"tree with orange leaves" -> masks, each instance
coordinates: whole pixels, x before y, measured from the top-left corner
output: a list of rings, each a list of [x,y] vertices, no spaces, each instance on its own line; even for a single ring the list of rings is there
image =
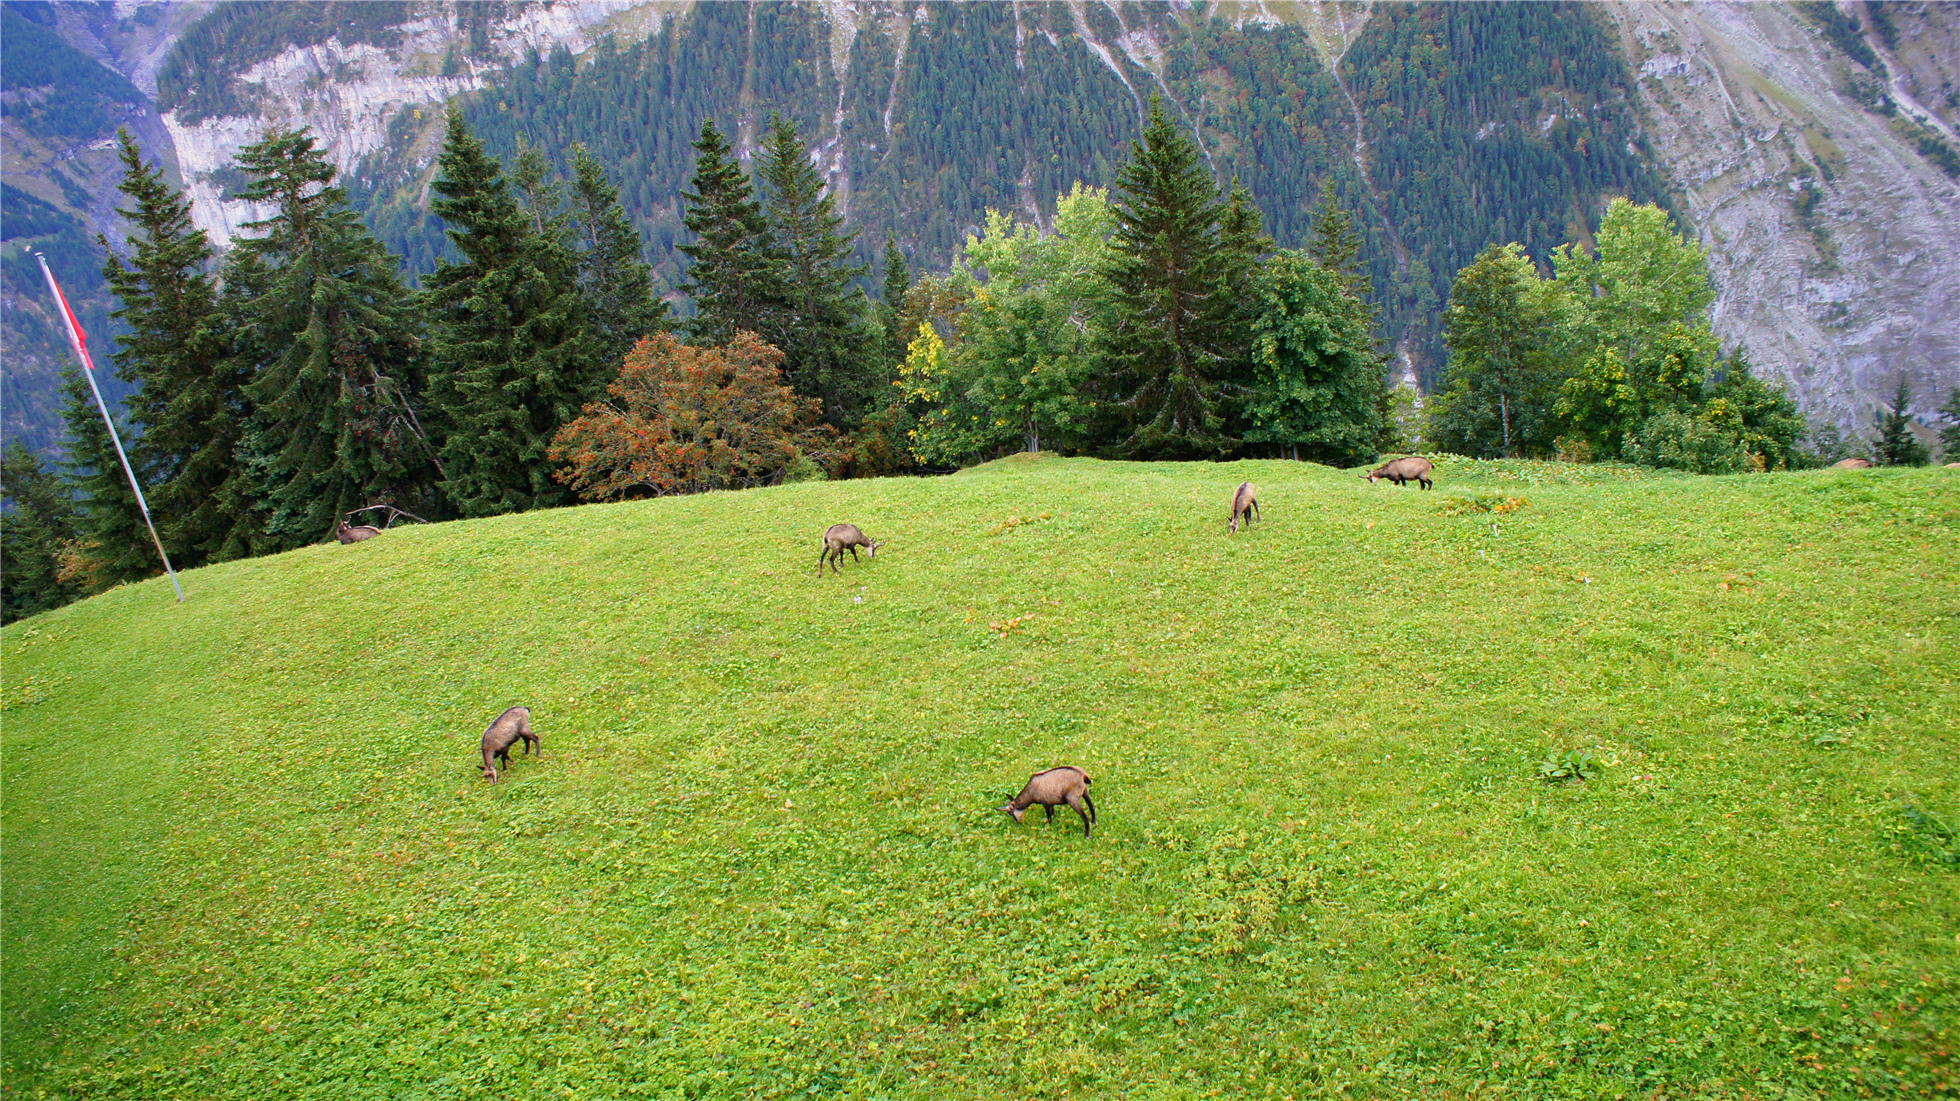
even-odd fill
[[[632,496],[681,494],[779,483],[800,457],[823,463],[833,434],[818,424],[820,401],[798,397],[782,380],[783,353],[744,330],[723,348],[690,347],[667,333],[642,339],[627,357],[619,376],[608,388],[609,400],[592,403],[554,436],[550,457],[567,465],[553,475],[587,500]]]

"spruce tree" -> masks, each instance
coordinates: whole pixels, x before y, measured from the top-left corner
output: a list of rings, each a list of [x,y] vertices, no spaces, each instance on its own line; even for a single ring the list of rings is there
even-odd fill
[[[125,174],[119,189],[133,201],[133,208],[117,210],[131,224],[126,261],[98,237],[107,255],[103,273],[122,306],[114,313],[131,331],[116,338],[118,377],[140,386],[124,403],[142,434],[128,444],[160,482],[148,494],[153,518],[176,566],[187,568],[247,553],[250,543],[244,499],[248,492],[238,452],[246,422],[240,361],[228,356],[217,322],[217,293],[208,272],[214,253],[203,231],[193,225],[190,203],[166,183],[160,165],[145,165],[134,140],[126,129],[118,133]]]
[[[13,442],[0,460],[0,500],[9,506],[0,510],[0,624],[57,607],[85,595],[79,583],[63,576],[63,559],[79,537],[79,512],[66,484],[19,441]]]
[[[78,502],[76,547],[67,565],[83,593],[100,592],[121,583],[141,580],[162,572],[162,565],[108,428],[82,370],[68,365],[62,370],[63,417],[66,429],[64,478]],[[139,482],[148,487],[156,481],[139,453],[129,455],[131,468]],[[134,437],[130,424],[118,418],[117,433],[125,439]]]
[[[425,297],[432,324],[430,399],[438,424],[446,495],[465,516],[484,516],[568,503],[571,497],[552,475],[549,443],[559,428],[577,418],[587,402],[598,399],[610,377],[602,364],[578,282],[578,262],[563,240],[563,224],[541,207],[553,195],[535,162],[522,163],[516,186],[469,128],[459,108],[451,106],[432,207],[464,261],[443,264],[429,277]]]
[[[673,329],[667,302],[653,295],[649,265],[642,260],[642,240],[620,206],[618,188],[608,179],[603,167],[582,143],[574,147],[575,172],[572,219],[578,235],[580,281],[590,312],[597,357],[608,371],[615,373],[639,339]]]
[[[238,197],[273,209],[272,217],[243,227],[255,235],[240,239],[226,265],[224,310],[241,370],[250,369],[245,395],[253,410],[242,443],[262,509],[262,530],[253,550],[268,553],[313,542],[331,534],[344,513],[372,503],[393,503],[423,514],[434,505],[432,453],[414,408],[421,382],[422,324],[398,275],[398,263],[358,221],[310,133],[277,128],[238,154],[237,166],[250,180]]]
[[[1894,395],[1882,414],[1877,418],[1878,438],[1874,446],[1874,460],[1879,466],[1921,466],[1931,462],[1930,452],[1911,431],[1912,419],[1908,411],[1911,399],[1910,384],[1902,374],[1898,379]]]
[[[835,427],[850,428],[860,419],[882,357],[865,328],[863,295],[852,286],[869,269],[848,262],[856,232],[844,232],[833,196],[828,195],[793,125],[777,114],[764,147],[761,176],[767,190],[764,209],[772,234],[772,250],[780,274],[773,281],[778,297],[765,316],[762,336],[785,353],[785,376],[799,395],[821,399],[824,419]]]
[[[1149,125],[1117,177],[1115,255],[1109,275],[1117,317],[1103,344],[1109,407],[1122,415],[1120,452],[1167,457],[1217,454],[1230,448],[1227,382],[1247,356],[1249,340],[1242,304],[1234,299],[1233,289],[1243,285],[1247,249],[1241,244],[1227,249],[1221,239],[1222,206],[1216,184],[1203,168],[1195,145],[1176,131],[1153,96]]]
[[[764,332],[763,312],[781,297],[777,284],[780,266],[772,248],[769,228],[749,178],[710,119],[704,120],[700,138],[692,144],[698,155],[690,191],[682,194],[689,207],[682,221],[695,240],[678,248],[691,260],[688,280],[680,288],[694,299],[697,315],[684,326],[690,337],[701,344],[725,345],[740,331]]]
[[[883,268],[881,316],[885,331],[887,375],[895,378],[898,364],[904,362],[911,337],[904,325],[905,300],[911,286],[911,277],[904,255],[898,247],[893,233],[888,231],[883,257]]]
[[[1336,276],[1348,293],[1361,302],[1368,303],[1372,293],[1371,279],[1360,269],[1359,256],[1361,237],[1353,228],[1353,217],[1337,201],[1331,181],[1323,183],[1321,202],[1314,215],[1312,235],[1305,251],[1310,258]]]
[[[1950,393],[1948,401],[1938,409],[1951,423],[1939,429],[1939,437],[1943,453],[1941,458],[1948,463],[1960,461],[1960,387],[1956,387]]]

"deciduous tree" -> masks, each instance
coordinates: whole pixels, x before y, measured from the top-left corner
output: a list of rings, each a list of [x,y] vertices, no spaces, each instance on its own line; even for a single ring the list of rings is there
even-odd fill
[[[1247,442],[1277,444],[1303,458],[1326,462],[1349,462],[1374,457],[1389,429],[1383,364],[1373,347],[1366,308],[1349,293],[1338,276],[1301,251],[1289,250],[1274,255],[1254,282],[1252,356],[1256,371],[1255,387],[1244,411]]]
[[[639,494],[663,495],[755,486],[779,481],[799,458],[827,462],[830,432],[817,423],[817,401],[798,396],[783,383],[781,352],[746,332],[723,348],[690,347],[664,332],[643,340],[628,357],[618,378],[607,388],[608,400],[593,403],[557,434],[551,456],[565,465],[556,476],[588,500]]]
[[[1558,433],[1554,409],[1561,378],[1552,359],[1551,314],[1546,304],[1546,291],[1523,247],[1513,243],[1488,247],[1455,281],[1446,317],[1445,342],[1450,351],[1446,388],[1436,399],[1431,421],[1439,445],[1448,450],[1479,457],[1541,455],[1549,452]]]

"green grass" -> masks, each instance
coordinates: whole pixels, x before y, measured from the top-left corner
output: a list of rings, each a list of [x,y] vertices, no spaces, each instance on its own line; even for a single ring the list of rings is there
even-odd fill
[[[8,627],[0,637],[0,780],[4,780],[4,1094],[14,1097],[155,1098],[1557,1096],[1849,1097],[1951,1094],[1960,1087],[1960,642],[1960,476],[1934,469],[1687,479],[1611,467],[1445,462],[1428,494],[1301,463],[1134,465],[1023,456],[949,478],[812,484],[419,527],[185,574],[183,606],[156,580]],[[1089,843],[1071,812],[1017,826],[997,809],[1031,772],[1060,762],[1087,768],[1101,817]],[[475,739],[512,702],[531,705],[545,754],[481,781]],[[890,542],[874,559],[816,578],[820,531],[845,519]],[[1258,482],[1265,519],[1235,538],[1223,532],[1232,486]],[[1546,783],[1539,763],[1578,750],[1599,763],[1590,783]]]

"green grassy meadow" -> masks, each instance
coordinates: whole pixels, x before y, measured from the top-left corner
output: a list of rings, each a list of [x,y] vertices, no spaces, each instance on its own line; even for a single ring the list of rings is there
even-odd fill
[[[476,1098],[1897,1097],[1960,1092],[1960,471],[1929,469],[1692,478],[1602,466],[1445,461],[1430,493],[1302,463],[1132,464],[1022,456],[946,478],[806,484],[434,525],[186,573],[181,607],[159,579],[9,626],[0,636],[4,1095],[25,1098]],[[1018,826],[997,809],[1035,769],[1082,765],[1101,816],[1091,841],[1068,810]],[[490,784],[477,775],[477,737],[511,703],[529,704],[545,750]],[[815,576],[821,530],[842,520],[890,541],[875,558]],[[1230,492],[1244,478],[1259,484],[1264,519],[1235,538],[1224,532]],[[1546,782],[1539,762],[1577,749],[1600,763],[1590,782]]]

